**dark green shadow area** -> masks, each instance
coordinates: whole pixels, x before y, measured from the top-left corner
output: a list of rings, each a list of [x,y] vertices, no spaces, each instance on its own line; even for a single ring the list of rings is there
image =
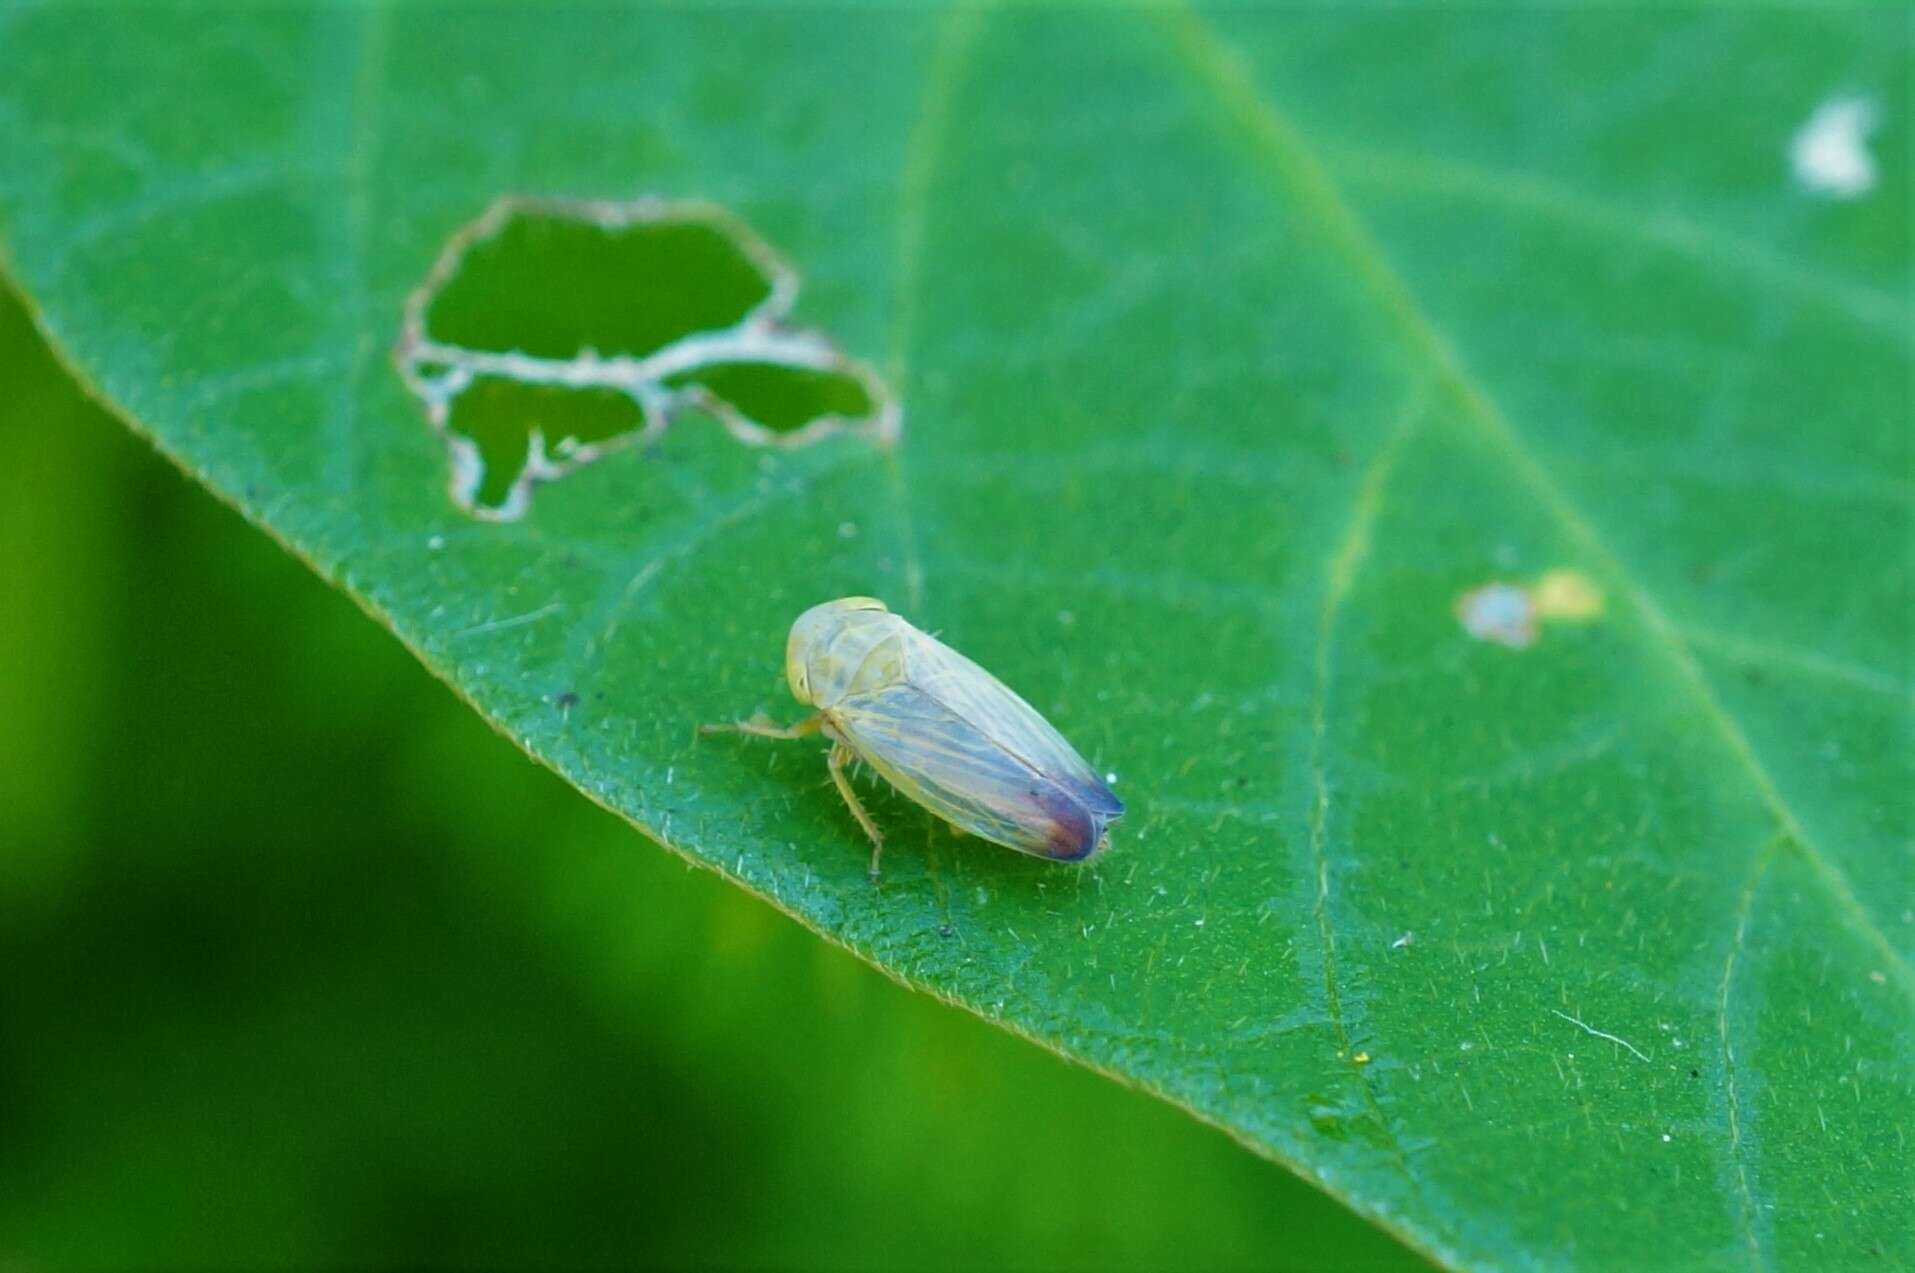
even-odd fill
[[[530,458],[531,434],[540,434],[547,459],[563,460],[576,447],[599,444],[639,430],[645,422],[641,407],[630,395],[611,389],[526,384],[492,377],[480,377],[464,392],[451,400],[448,426],[453,433],[471,440],[478,450],[480,473],[472,501],[477,508],[496,510],[506,506],[512,488],[525,471]]]
[[[519,208],[495,235],[474,242],[427,308],[427,330],[435,340],[475,350],[516,351],[553,359],[570,359],[589,348],[603,355],[645,356],[688,334],[731,327],[771,294],[771,282],[724,228],[698,219],[636,222],[610,228],[578,217]]]
[[[741,414],[775,432],[791,432],[828,415],[856,421],[871,416],[877,408],[864,382],[849,373],[763,363],[739,363],[709,365],[668,378],[664,383],[675,388],[695,383],[734,407]]]

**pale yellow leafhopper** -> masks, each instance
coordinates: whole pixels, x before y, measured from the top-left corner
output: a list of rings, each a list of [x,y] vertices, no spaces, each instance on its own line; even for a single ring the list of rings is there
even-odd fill
[[[907,796],[963,831],[1019,851],[1055,860],[1082,861],[1107,846],[1107,829],[1124,811],[1124,805],[1066,740],[1030,705],[985,670],[868,597],[848,597],[814,606],[795,620],[787,643],[786,674],[795,699],[818,710],[795,726],[781,727],[759,720],[702,727],[705,732],[737,731],[777,738],[797,738],[820,732],[832,742],[826,761],[834,783],[874,846],[870,870],[876,878],[883,836],[858,799],[844,770],[848,761],[860,759]]]

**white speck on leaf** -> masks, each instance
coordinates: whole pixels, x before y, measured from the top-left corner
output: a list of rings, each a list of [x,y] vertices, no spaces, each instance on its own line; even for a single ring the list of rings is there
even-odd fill
[[[1836,200],[1851,200],[1870,192],[1878,182],[1874,157],[1867,151],[1866,140],[1878,123],[1876,106],[1871,99],[1854,95],[1834,97],[1818,106],[1790,141],[1789,156],[1795,178],[1809,193]]]
[[[1518,585],[1506,583],[1490,583],[1466,593],[1456,602],[1456,614],[1464,629],[1473,637],[1518,649],[1526,648],[1534,643],[1536,636],[1535,612],[1529,593]]]

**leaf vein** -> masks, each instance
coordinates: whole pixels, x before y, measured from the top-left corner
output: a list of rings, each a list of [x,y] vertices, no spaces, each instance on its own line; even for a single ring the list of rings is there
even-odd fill
[[[1735,1054],[1730,1034],[1729,1003],[1735,967],[1746,945],[1747,930],[1761,883],[1787,833],[1772,837],[1757,853],[1739,897],[1734,928],[1719,987],[1716,1017],[1724,1070],[1726,1119],[1729,1136],[1729,1153],[1734,1170],[1740,1206],[1740,1220],[1751,1268],[1763,1268],[1766,1262],[1756,1228],[1757,1217],[1744,1146]]]
[[[1198,82],[1235,115],[1286,194],[1310,214],[1394,322],[1407,349],[1424,363],[1467,421],[1500,452],[1542,506],[1589,557],[1598,562],[1641,619],[1644,626],[1750,782],[1761,802],[1793,839],[1840,910],[1889,963],[1905,986],[1915,985],[1915,973],[1856,895],[1846,876],[1808,834],[1737,721],[1723,705],[1706,673],[1670,618],[1558,484],[1555,478],[1478,382],[1420,304],[1293,124],[1262,94],[1239,55],[1221,42],[1197,13],[1185,8],[1169,15],[1173,37]]]
[[[1786,645],[1745,640],[1694,624],[1683,624],[1679,630],[1691,645],[1712,650],[1745,664],[1841,682],[1854,688],[1909,703],[1915,703],[1915,688],[1896,676],[1873,668]]]
[[[959,3],[947,11],[938,26],[918,116],[906,141],[899,181],[899,223],[896,250],[897,284],[885,374],[902,415],[912,346],[916,332],[922,289],[922,262],[930,195],[947,139],[952,104],[982,23],[980,7]],[[908,603],[914,615],[922,614],[924,573],[901,456],[902,432],[886,449],[885,467],[899,524]]]
[[[1616,207],[1598,197],[1546,179],[1515,172],[1479,167],[1456,160],[1394,153],[1340,143],[1324,151],[1350,181],[1368,181],[1393,190],[1477,200],[1550,220],[1614,241],[1635,243],[1665,251],[1726,275],[1733,272],[1819,302],[1860,325],[1901,341],[1908,335],[1909,308],[1900,298],[1800,261],[1749,238],[1699,223],[1671,211]]]
[[[577,665],[587,664],[615,637],[623,608],[649,587],[666,567],[688,556],[719,535],[788,500],[799,498],[849,463],[841,459],[795,478],[790,483],[767,490],[756,490],[732,502],[715,516],[694,518],[685,532],[667,543],[650,542],[608,571],[591,610],[575,630],[577,642],[569,658]]]
[[[343,186],[342,226],[346,295],[342,309],[346,318],[349,364],[340,380],[338,404],[330,415],[329,478],[344,497],[344,505],[356,516],[363,504],[358,497],[361,436],[357,411],[373,329],[367,277],[367,255],[372,217],[374,151],[385,94],[390,7],[375,3],[361,7],[349,107]]]
[[[1317,884],[1315,916],[1322,955],[1326,1008],[1341,1057],[1348,1061],[1355,1055],[1343,1009],[1334,926],[1331,922],[1328,837],[1330,790],[1325,757],[1328,729],[1328,704],[1336,630],[1345,601],[1368,554],[1371,532],[1381,509],[1384,492],[1401,451],[1423,417],[1426,404],[1425,386],[1418,384],[1407,397],[1386,438],[1358,480],[1346,524],[1326,565],[1326,583],[1315,645],[1309,759],[1313,792],[1310,817],[1310,843]],[[1420,1192],[1420,1183],[1364,1069],[1353,1066],[1357,1082],[1369,1110],[1382,1129],[1396,1161],[1413,1192]]]

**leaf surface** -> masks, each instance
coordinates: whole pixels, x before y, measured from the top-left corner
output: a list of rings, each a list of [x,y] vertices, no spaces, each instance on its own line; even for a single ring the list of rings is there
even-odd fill
[[[169,454],[358,599],[501,729],[596,800],[906,981],[1190,1109],[1454,1267],[1907,1265],[1915,1230],[1905,1169],[1915,1090],[1909,824],[1909,33],[1900,13],[1452,12],[669,11],[143,10],[121,22],[55,4],[0,16],[0,225],[10,266],[75,370]],[[802,276],[792,317],[876,368],[904,408],[901,442],[843,430],[798,447],[754,446],[697,412],[544,485],[518,520],[479,522],[447,496],[448,452],[389,362],[405,302],[458,229],[507,194],[705,200],[742,219]],[[1018,688],[1114,780],[1130,810],[1108,855],[1073,871],[962,841],[895,797],[869,800],[891,839],[880,889],[813,744],[692,736],[698,722],[796,710],[781,685],[785,627],[809,603],[875,593]],[[1868,104],[1845,135],[1802,134],[1832,100]]]

